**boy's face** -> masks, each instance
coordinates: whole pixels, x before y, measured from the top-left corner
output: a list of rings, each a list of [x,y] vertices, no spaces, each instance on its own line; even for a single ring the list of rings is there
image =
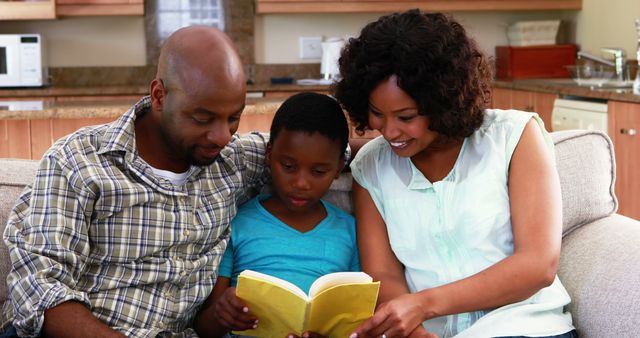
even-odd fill
[[[319,200],[328,190],[333,180],[338,177],[344,164],[341,154],[339,141],[330,139],[316,132],[310,134],[306,132],[281,129],[274,143],[270,145],[267,151],[267,163],[270,167],[273,183],[273,197],[281,202],[283,207],[289,212],[303,212],[311,210],[316,206]]]

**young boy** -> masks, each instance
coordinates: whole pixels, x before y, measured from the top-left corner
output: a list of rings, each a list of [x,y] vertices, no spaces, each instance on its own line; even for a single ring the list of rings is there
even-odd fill
[[[356,239],[354,217],[320,198],[329,190],[332,180],[338,177],[345,163],[344,156],[348,141],[348,125],[342,109],[333,98],[320,94],[307,92],[295,95],[286,100],[277,111],[272,122],[266,160],[272,175],[272,194],[259,195],[242,206],[232,222],[231,238],[221,263],[218,278],[211,297],[204,306],[214,308],[216,319],[197,323],[210,327],[205,331],[219,337],[231,330],[244,330],[253,328],[259,325],[258,321],[234,294],[239,272],[249,269],[278,277],[291,282],[307,292],[315,279],[328,273],[342,271],[360,271]]]

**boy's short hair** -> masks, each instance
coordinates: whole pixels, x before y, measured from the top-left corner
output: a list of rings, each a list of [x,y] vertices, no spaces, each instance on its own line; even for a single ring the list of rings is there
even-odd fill
[[[340,106],[335,99],[327,95],[313,92],[303,92],[291,96],[283,102],[276,112],[271,125],[269,142],[273,145],[278,136],[279,132],[283,129],[290,131],[301,131],[309,133],[317,132],[333,141],[337,139],[340,143],[340,151],[343,157],[348,143],[349,133],[349,129],[345,114]]]

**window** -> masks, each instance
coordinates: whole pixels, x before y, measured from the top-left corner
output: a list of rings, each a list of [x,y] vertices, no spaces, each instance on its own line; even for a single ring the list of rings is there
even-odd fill
[[[254,24],[255,0],[145,0],[145,23],[147,59],[147,65],[156,65],[161,45],[168,36],[179,28],[195,24],[203,24],[213,26],[225,31],[231,38],[235,44],[242,59],[245,64],[254,64]]]
[[[171,33],[180,28],[193,25],[205,25],[218,28],[224,31],[224,10],[222,4],[222,0],[157,0],[157,6],[155,14],[156,20],[156,30],[161,41],[164,41]]]

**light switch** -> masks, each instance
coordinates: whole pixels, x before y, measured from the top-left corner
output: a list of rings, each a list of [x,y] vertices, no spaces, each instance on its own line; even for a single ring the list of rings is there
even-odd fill
[[[321,47],[322,37],[299,37],[300,45],[300,59],[320,59],[322,56],[322,45]]]

